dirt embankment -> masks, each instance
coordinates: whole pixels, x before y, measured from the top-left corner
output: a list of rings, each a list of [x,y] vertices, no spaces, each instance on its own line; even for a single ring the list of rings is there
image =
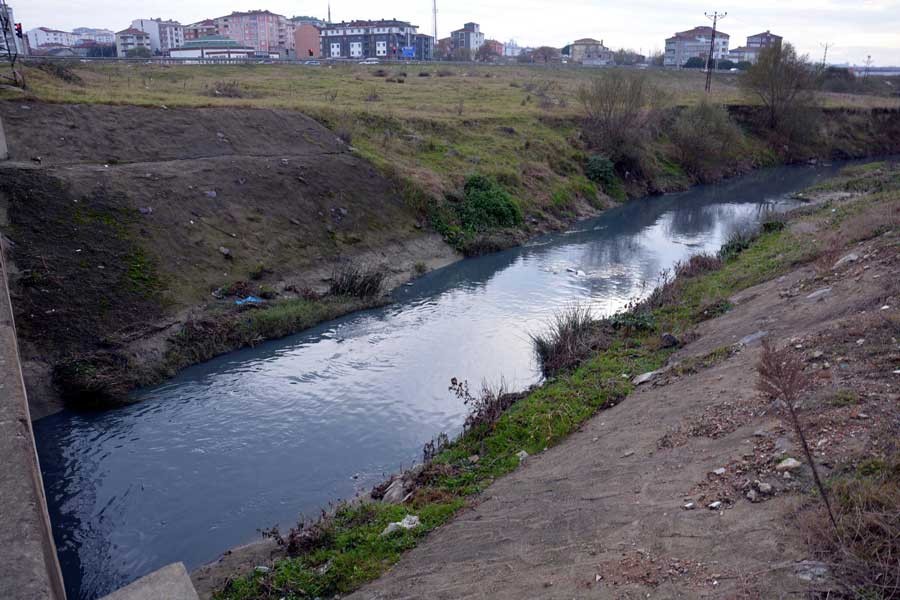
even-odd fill
[[[161,360],[171,338],[188,318],[234,312],[234,298],[213,299],[213,290],[230,288],[285,299],[322,289],[336,264],[348,261],[386,268],[393,285],[424,269],[449,263],[458,257],[436,234],[429,233],[405,203],[400,189],[316,122],[292,111],[225,109],[159,109],[121,106],[75,106],[0,102],[0,112],[8,137],[11,161],[0,165],[0,227],[11,243],[11,257],[17,271],[11,283],[32,395],[38,405],[55,396],[46,376],[59,361],[101,352],[124,364],[146,364]],[[35,417],[51,408],[35,406]]]

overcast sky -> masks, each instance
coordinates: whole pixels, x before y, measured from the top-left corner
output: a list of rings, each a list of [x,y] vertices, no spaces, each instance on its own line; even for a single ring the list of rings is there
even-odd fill
[[[750,0],[720,3],[686,0],[452,0],[438,0],[438,25],[440,38],[469,21],[478,22],[486,36],[505,42],[514,38],[521,45],[549,45],[559,47],[584,36],[603,40],[610,48],[628,47],[647,52],[664,47],[664,39],[677,31],[708,23],[703,11],[716,10],[729,12],[720,28],[731,36],[730,47],[744,45],[746,36],[768,30],[780,35],[816,60],[821,60],[823,42],[835,45],[829,52],[829,62],[862,64],[870,54],[874,65],[900,65],[900,0]],[[328,0],[154,0],[147,2],[116,2],[89,0],[7,0],[25,29],[42,26],[66,30],[81,26],[122,30],[135,18],[161,17],[175,19],[185,24],[230,13],[235,10],[266,9],[288,16],[309,15],[326,18]],[[332,20],[396,18],[416,23],[422,33],[432,33],[431,0],[416,0],[391,4],[368,0],[332,0]]]

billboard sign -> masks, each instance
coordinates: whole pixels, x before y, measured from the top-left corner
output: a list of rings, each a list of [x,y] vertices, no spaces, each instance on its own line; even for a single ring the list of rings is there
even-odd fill
[[[401,48],[403,58],[415,58],[415,47],[411,46],[405,46]]]

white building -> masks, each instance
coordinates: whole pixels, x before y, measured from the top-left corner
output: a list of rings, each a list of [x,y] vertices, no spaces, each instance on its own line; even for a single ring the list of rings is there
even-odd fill
[[[77,36],[79,41],[92,41],[98,44],[115,44],[115,34],[112,30],[81,27],[73,29],[73,33]]]
[[[0,49],[6,53],[6,45],[8,39],[12,44],[14,52],[21,55],[25,53],[25,48],[24,41],[15,35],[15,19],[12,7],[4,5],[0,10],[5,9],[5,17],[4,21],[7,25],[7,31],[0,31]]]
[[[53,46],[64,46],[68,47],[76,45],[79,37],[74,33],[42,27],[30,29],[26,34],[29,45],[32,49],[36,49],[42,46],[52,45]]]
[[[176,21],[156,19],[137,19],[131,22],[131,28],[140,30],[148,34],[150,38],[151,50],[155,53],[164,53],[172,49],[181,47],[184,43],[184,29],[182,25]]]
[[[673,37],[667,39],[665,47],[664,66],[681,67],[691,58],[699,58],[703,60],[709,56],[712,32],[712,28],[708,26],[700,26],[690,30],[676,33]],[[729,35],[720,31],[716,31],[715,42],[713,48],[712,59],[719,60],[727,58],[729,47]]]
[[[141,30],[134,28],[129,28],[116,33],[116,43],[117,55],[120,57],[127,57],[128,52],[137,48],[144,48],[152,52],[151,42],[149,34]]]

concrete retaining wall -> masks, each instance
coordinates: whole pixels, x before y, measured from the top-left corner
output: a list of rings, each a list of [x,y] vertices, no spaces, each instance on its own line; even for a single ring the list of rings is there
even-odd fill
[[[65,593],[48,514],[19,357],[14,319],[8,288],[2,235],[0,237],[0,458],[0,580],[0,598],[7,600],[65,600]]]

